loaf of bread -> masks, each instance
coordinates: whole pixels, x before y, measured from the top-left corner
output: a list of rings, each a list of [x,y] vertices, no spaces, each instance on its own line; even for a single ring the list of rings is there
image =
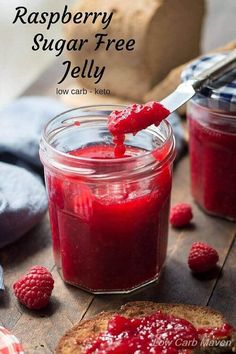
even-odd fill
[[[181,81],[181,74],[185,67],[191,63],[190,61],[171,70],[164,79],[155,86],[147,93],[145,93],[144,97],[140,101],[141,103],[146,102],[153,101],[159,101],[174,91]],[[93,93],[89,93],[86,95],[67,95],[61,96],[61,99],[65,101],[66,104],[77,107],[77,106],[81,106],[95,104],[119,104],[126,105],[132,103],[132,101],[121,97],[109,95],[96,95]],[[221,52],[236,49],[236,40],[228,43],[221,47],[214,49],[208,53]],[[186,105],[183,105],[177,112],[184,115],[186,110],[185,107]],[[71,88],[76,88],[81,89],[82,85],[78,82],[76,86],[74,82],[71,86]],[[192,59],[196,60],[197,58]]]
[[[142,101],[145,94],[168,74],[171,69],[197,56],[199,52],[201,31],[204,14],[204,0],[195,1],[191,0],[128,0],[124,1],[116,0],[79,0],[71,12],[113,12],[113,17],[109,27],[103,30],[101,22],[97,21],[93,24],[86,24],[82,25],[72,23],[65,25],[65,39],[78,38],[86,38],[90,40],[81,51],[72,51],[68,53],[73,65],[78,66],[86,59],[90,60],[95,59],[97,65],[101,67],[106,66],[105,72],[101,81],[96,86],[91,78],[78,78],[82,87],[95,88],[93,87],[110,89],[112,96],[124,97],[136,101]],[[118,51],[111,49],[107,51],[102,48],[94,52],[96,42],[95,33],[108,33],[108,37],[112,39],[122,38],[126,40],[133,38],[136,42],[134,51]]]
[[[158,311],[160,311],[168,315],[172,315],[179,318],[182,318],[192,323],[195,328],[217,328],[222,326],[226,321],[222,314],[208,307],[180,304],[173,304],[157,303],[145,301],[138,301],[136,302],[131,302],[121,307],[120,311],[114,312],[103,312],[90,319],[82,321],[76,325],[62,337],[56,349],[56,354],[80,354],[84,353],[84,347],[86,340],[93,338],[95,339],[99,334],[107,329],[108,322],[114,315],[118,314],[130,318],[138,318],[150,315]],[[210,353],[214,353],[214,349],[210,348]],[[199,351],[199,353],[203,353],[207,352],[207,348],[206,351]],[[221,354],[221,350],[216,352]]]

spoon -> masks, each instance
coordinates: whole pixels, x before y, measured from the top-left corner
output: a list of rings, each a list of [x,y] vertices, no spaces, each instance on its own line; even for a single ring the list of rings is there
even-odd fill
[[[171,113],[180,107],[193,97],[197,92],[200,92],[203,87],[211,84],[221,76],[225,74],[230,71],[236,67],[236,49],[235,49],[223,59],[194,77],[190,80],[180,84],[174,91],[160,102],[164,107],[168,109]]]
[[[3,275],[3,270],[1,264],[0,267],[0,291],[4,291],[5,289]]]

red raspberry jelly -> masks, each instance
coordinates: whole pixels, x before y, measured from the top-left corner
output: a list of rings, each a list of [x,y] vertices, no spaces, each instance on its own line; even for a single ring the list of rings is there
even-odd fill
[[[196,348],[199,344],[199,339],[197,331],[191,323],[183,319],[157,312],[151,315],[140,318],[134,318],[132,319],[117,315],[110,320],[106,331],[100,334],[95,340],[91,340],[85,343],[85,353],[88,354],[96,353],[101,354],[107,354],[111,353],[118,354],[132,354],[139,353],[146,354],[150,353],[159,354],[168,354],[189,353],[188,349]]]
[[[49,124],[48,129],[56,129],[55,135],[51,134],[53,150],[49,143],[41,146],[40,155],[45,167],[45,176],[49,199],[49,209],[55,260],[63,279],[69,283],[95,293],[118,292],[127,292],[158,279],[166,256],[169,207],[172,177],[172,164],[174,156],[174,143],[169,125],[163,122],[158,134],[151,128],[128,139],[125,155],[121,158],[117,159],[115,155],[111,137],[107,129],[107,118],[101,118],[102,111],[98,111],[97,121],[92,119],[95,113],[91,113],[91,117],[81,118],[81,126],[69,125],[70,118],[57,118]],[[76,110],[71,116],[79,114],[83,117],[83,112]],[[59,129],[62,120],[65,125],[63,129]]]
[[[224,217],[232,220],[236,220],[236,124],[236,113],[228,114],[224,112],[219,112],[213,111],[194,102],[191,102],[188,107],[188,115],[190,134],[190,149],[191,171],[192,194],[199,205],[207,212],[211,214]]]
[[[170,114],[169,110],[162,106],[160,103],[153,101],[143,105],[139,104],[133,104],[129,106],[122,110],[116,110],[112,111],[108,118],[108,128],[111,133],[114,137],[113,140],[115,144],[115,153],[116,157],[121,157],[125,153],[124,140],[125,134],[129,133],[133,133],[134,135],[139,131],[146,128],[154,123],[157,127],[161,122],[164,119]]]
[[[63,278],[68,282],[95,291],[129,289],[155,278],[161,269],[165,258],[167,242],[167,227],[169,208],[169,202],[171,186],[171,169],[167,166],[155,179],[152,183],[144,182],[147,186],[143,186],[139,183],[105,184],[94,187],[83,183],[78,179],[68,175],[65,179],[52,175],[46,175],[47,181],[51,188],[49,192],[49,209],[52,228],[53,242],[55,258],[59,261]],[[71,155],[102,159],[111,158],[114,154],[113,146],[94,146],[70,152]],[[126,157],[140,154],[139,150],[133,148],[126,150]]]
[[[157,127],[161,122],[164,119],[170,114],[169,110],[167,109],[159,103],[154,101],[155,102],[150,102],[143,105],[139,104],[135,104],[128,106],[122,110],[115,110],[110,113],[108,120],[108,128],[110,132],[114,135],[120,135],[130,133],[136,134],[139,131],[146,128],[154,123]]]

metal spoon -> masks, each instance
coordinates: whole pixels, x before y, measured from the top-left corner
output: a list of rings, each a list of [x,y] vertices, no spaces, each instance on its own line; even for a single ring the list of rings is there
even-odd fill
[[[2,266],[0,264],[0,291],[4,291],[5,289],[4,283],[3,272]]]
[[[175,91],[174,91],[160,102],[164,107],[168,109],[171,113],[187,102],[190,99],[205,86],[212,84],[216,80],[221,76],[229,72],[236,67],[236,50],[234,50],[223,59],[194,77],[190,80],[180,84]]]

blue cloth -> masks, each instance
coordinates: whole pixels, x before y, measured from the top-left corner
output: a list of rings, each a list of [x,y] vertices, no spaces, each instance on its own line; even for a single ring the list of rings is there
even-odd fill
[[[42,167],[39,158],[39,142],[43,127],[47,121],[68,108],[63,104],[54,99],[43,97],[23,97],[0,109],[0,248],[13,242],[32,228],[41,220],[47,209],[47,198],[43,180],[40,176],[42,173]]]
[[[172,113],[167,119],[171,125],[174,133],[176,144],[177,155],[175,161],[178,161],[179,159],[183,154],[185,150],[186,146],[186,142],[184,136],[184,132],[179,115],[176,113]]]
[[[40,178],[31,173],[24,168],[0,162],[0,248],[14,241],[24,234],[39,222],[47,209],[47,199],[44,186]]]
[[[47,209],[47,199],[42,177],[43,171],[39,156],[39,141],[43,128],[48,120],[69,108],[60,102],[54,99],[45,97],[23,97],[0,109],[0,248],[15,241],[39,222]],[[178,156],[180,156],[184,146],[184,141],[182,128],[180,123],[180,119],[177,114],[172,114],[168,119],[171,123],[175,134]]]
[[[33,97],[23,97],[4,107],[0,111],[0,159],[2,154],[5,153],[10,154],[28,163],[33,166],[41,166],[38,150],[39,150],[39,142],[42,131],[47,121],[62,112],[69,108],[60,102],[52,98],[42,97]]]

